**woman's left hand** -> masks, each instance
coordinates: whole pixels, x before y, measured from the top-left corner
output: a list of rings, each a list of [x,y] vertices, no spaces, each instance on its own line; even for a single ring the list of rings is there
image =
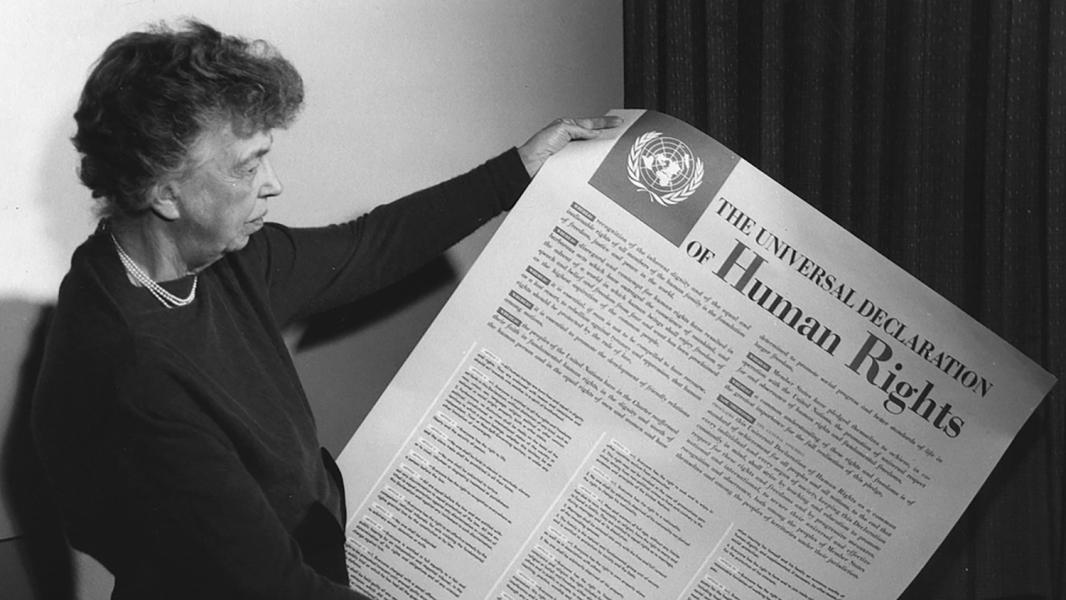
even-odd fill
[[[600,130],[619,126],[623,122],[621,118],[616,116],[605,116],[601,117],[569,118],[557,119],[535,134],[517,150],[530,177],[534,176],[546,160],[565,146],[572,140],[597,138],[600,134]]]

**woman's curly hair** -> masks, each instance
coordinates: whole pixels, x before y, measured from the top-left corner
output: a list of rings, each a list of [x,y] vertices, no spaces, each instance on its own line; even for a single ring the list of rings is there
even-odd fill
[[[164,176],[179,174],[197,137],[207,129],[228,124],[239,137],[289,125],[303,102],[303,83],[298,71],[269,44],[221,34],[210,26],[194,20],[175,30],[162,23],[142,32],[129,33],[111,44],[95,65],[82,92],[75,118],[78,128],[72,142],[82,156],[79,177],[99,201],[98,212],[105,217],[133,216],[148,210],[150,191]]]

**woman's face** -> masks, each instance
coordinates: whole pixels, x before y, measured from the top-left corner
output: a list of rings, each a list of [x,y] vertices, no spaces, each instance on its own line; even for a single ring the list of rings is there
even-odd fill
[[[190,268],[203,268],[226,253],[242,249],[252,234],[261,228],[268,209],[266,200],[281,193],[282,187],[274,172],[266,155],[270,151],[273,139],[270,131],[262,131],[245,138],[235,135],[229,125],[204,131],[190,152],[190,165],[183,176],[175,182],[175,195],[178,202],[178,219],[174,222],[182,252]]]

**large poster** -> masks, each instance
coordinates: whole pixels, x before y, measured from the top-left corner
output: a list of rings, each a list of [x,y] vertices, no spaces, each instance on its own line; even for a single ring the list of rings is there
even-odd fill
[[[571,144],[545,165],[340,457],[349,499],[348,550],[353,586],[380,600],[403,599],[877,599],[897,598],[947,534],[1028,416],[1054,383],[1054,378],[958,309],[718,143],[682,122],[654,112],[616,111],[627,123],[599,140]]]

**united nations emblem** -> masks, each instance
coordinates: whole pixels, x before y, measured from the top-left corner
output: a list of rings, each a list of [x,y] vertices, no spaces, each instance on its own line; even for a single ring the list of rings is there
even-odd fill
[[[702,160],[696,156],[685,143],[675,138],[664,136],[659,132],[651,131],[640,136],[634,143],[629,153],[627,163],[627,171],[630,182],[640,190],[648,192],[652,201],[664,206],[672,206],[685,200],[702,184],[704,172]]]

